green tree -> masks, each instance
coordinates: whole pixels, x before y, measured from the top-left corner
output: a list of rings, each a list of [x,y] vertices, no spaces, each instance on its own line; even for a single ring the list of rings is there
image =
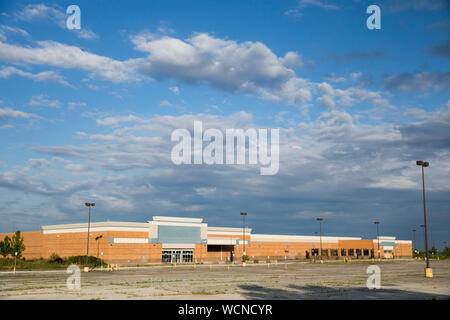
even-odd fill
[[[6,235],[3,241],[0,241],[0,255],[2,255],[5,259],[11,251],[11,239],[7,236]]]
[[[433,255],[436,255],[437,254],[437,250],[434,245],[433,245],[431,249],[430,251],[429,249],[429,253]]]
[[[11,245],[10,254],[14,257],[16,251],[17,253],[17,258],[21,258],[22,252],[25,251],[26,247],[25,248],[23,237],[21,236],[21,232],[18,230],[17,230],[11,239]]]

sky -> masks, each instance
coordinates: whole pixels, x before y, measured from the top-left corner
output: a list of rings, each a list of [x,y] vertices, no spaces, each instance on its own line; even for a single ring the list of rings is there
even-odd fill
[[[296,1],[100,1],[2,1],[0,10],[0,232],[39,230],[42,225],[87,222],[86,201],[95,201],[91,221],[128,221],[145,222],[155,215],[202,218],[211,226],[242,227],[241,211],[249,212],[245,223],[257,233],[312,235],[320,229],[316,217],[323,217],[323,235],[376,238],[375,221],[380,221],[380,234],[411,240],[415,228],[417,247],[423,248],[423,212],[421,171],[415,160],[430,161],[425,177],[430,245],[442,247],[449,241],[450,219],[450,31],[448,2],[419,0],[363,1],[300,0]],[[204,128],[279,129],[279,172],[274,175],[261,175],[258,165],[215,164],[177,165],[171,160],[172,132],[179,129],[193,130],[194,121],[202,121]],[[74,3],[80,7],[81,29],[68,30],[66,8]],[[368,29],[366,8],[373,4],[380,6],[381,29]]]

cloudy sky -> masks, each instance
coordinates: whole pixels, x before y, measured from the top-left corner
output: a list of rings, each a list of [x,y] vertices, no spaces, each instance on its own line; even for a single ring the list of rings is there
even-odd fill
[[[316,217],[324,217],[323,234],[376,237],[374,221],[379,219],[381,234],[410,240],[416,228],[418,246],[423,247],[423,212],[420,168],[415,165],[416,160],[430,161],[430,167],[425,170],[431,243],[440,246],[449,239],[450,221],[450,31],[448,2],[419,0],[363,1],[302,0],[296,1],[146,1],[118,2],[92,0],[75,2],[81,8],[81,30],[67,30],[66,9],[74,1],[0,1],[0,232],[39,230],[42,225],[87,221],[86,201],[96,201],[93,221],[149,221],[153,215],[202,217],[212,226],[241,226],[240,211],[248,211],[248,224],[255,233],[312,234],[319,229]],[[280,128],[280,164],[278,175],[262,176],[257,165],[174,165],[170,157],[173,146],[170,136],[174,129],[192,129],[195,120],[202,120],[204,128]],[[366,8],[373,3],[381,7],[381,30],[368,30]]]

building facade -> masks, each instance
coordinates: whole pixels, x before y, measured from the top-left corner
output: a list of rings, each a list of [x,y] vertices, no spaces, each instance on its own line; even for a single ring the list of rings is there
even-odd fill
[[[312,258],[320,256],[320,239],[322,243],[322,258],[327,259],[378,257],[378,242],[381,258],[412,257],[412,240],[398,240],[394,237],[379,237],[379,239],[364,239],[357,237],[302,236],[290,235],[254,234],[250,228],[211,227],[200,218],[189,218],[154,216],[152,220],[145,223],[125,222],[90,222],[89,243],[89,255],[101,258],[108,263],[127,264],[208,262],[215,261],[241,261],[244,252],[252,260],[275,260]],[[53,252],[63,257],[86,255],[88,223],[78,224],[70,224],[43,226],[41,231],[22,232],[26,249],[23,255],[26,259],[41,258],[48,258]],[[0,234],[1,240],[5,236],[10,234]]]

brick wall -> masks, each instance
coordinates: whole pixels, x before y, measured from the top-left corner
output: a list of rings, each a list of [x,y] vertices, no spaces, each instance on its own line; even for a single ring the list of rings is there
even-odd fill
[[[148,238],[148,232],[108,231],[103,232],[90,232],[89,255],[102,257],[106,263],[129,264],[161,263],[162,244],[146,243],[109,243],[109,238]],[[26,249],[22,256],[28,259],[44,257],[48,258],[53,252],[62,257],[86,255],[87,232],[51,234],[44,234],[40,231],[22,233]],[[320,242],[264,242],[252,241],[246,246],[246,253],[250,258],[264,261],[268,258],[273,259],[284,260],[285,255],[288,259],[297,258],[304,258],[307,250],[311,258],[311,250],[320,248]],[[356,249],[373,249],[376,257],[377,244],[370,240],[341,240],[337,243],[322,242],[322,248],[329,250],[327,255],[331,256],[330,249],[338,249],[338,255],[341,255],[341,248],[346,249],[348,254],[348,249],[354,249],[353,256],[356,256]],[[216,261],[221,259],[220,251],[208,252],[206,244],[195,244],[194,257],[198,262]],[[399,244],[394,249],[394,257],[412,257],[412,244]],[[240,244],[234,247],[235,261],[241,261],[244,246]],[[230,247],[222,252],[222,259],[226,260],[231,254]],[[7,234],[10,238],[13,233],[0,234],[2,240]],[[95,238],[101,234],[103,237],[95,242]],[[212,235],[208,236],[226,238],[226,236]],[[381,247],[381,257],[385,255],[382,247]],[[242,236],[232,236],[242,239]],[[103,251],[103,256],[99,253]]]

